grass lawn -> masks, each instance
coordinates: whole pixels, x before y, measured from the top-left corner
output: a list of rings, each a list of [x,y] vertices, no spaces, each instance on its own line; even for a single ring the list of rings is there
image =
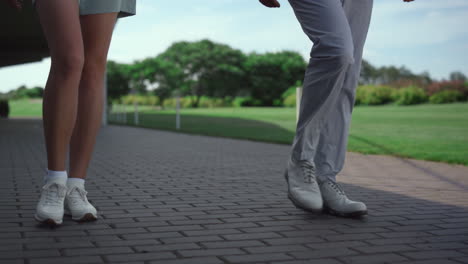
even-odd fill
[[[383,154],[468,165],[468,103],[438,105],[427,104],[414,106],[397,106],[393,105],[379,106],[360,106],[355,108],[350,133],[348,150],[369,154]],[[182,127],[181,132],[206,135],[246,139],[279,143],[289,144],[293,141],[295,126],[295,108],[215,108],[213,109],[183,109],[181,120]],[[148,107],[140,107],[140,126],[175,131],[175,110],[155,110]],[[41,102],[24,101],[10,102],[11,116],[40,116]],[[127,113],[127,124],[133,124],[133,113]],[[134,107],[126,107],[126,111],[132,111]],[[115,124],[120,122],[110,121]]]
[[[19,100],[11,101],[9,102],[10,108],[10,116],[15,117],[41,117],[42,115],[42,100],[40,99],[21,99],[23,100]]]
[[[463,103],[456,104],[436,105],[428,104],[413,106],[398,106],[394,105],[378,106],[360,106],[355,108],[349,138],[348,150],[368,154],[383,154],[427,160],[438,161],[468,165],[468,103]],[[182,109],[181,132],[217,136],[247,139],[279,143],[290,144],[293,140],[295,128],[295,108],[217,108],[213,109]],[[171,110],[152,110],[147,108],[141,109],[140,120],[140,126],[168,130],[175,130],[175,112]],[[128,124],[133,124],[133,114],[127,114],[127,120]]]
[[[387,154],[420,159],[438,161],[468,165],[468,103],[461,104],[403,106],[357,107],[353,115],[348,150],[373,154]]]

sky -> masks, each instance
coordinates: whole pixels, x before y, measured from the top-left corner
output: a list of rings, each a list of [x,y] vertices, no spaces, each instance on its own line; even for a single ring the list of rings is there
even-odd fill
[[[137,15],[119,20],[115,30],[112,44],[109,53],[109,59],[123,63],[129,63],[159,54],[175,41],[192,41],[207,39],[232,46],[245,52],[262,52],[288,50],[296,51],[308,58],[312,44],[302,31],[288,2],[284,0],[280,0],[282,7],[278,9],[269,9],[263,6],[256,0],[199,0],[195,1],[179,0],[164,1],[158,0],[137,0]],[[363,57],[375,66],[393,65],[404,66],[416,73],[429,72],[432,77],[437,79],[448,78],[449,72],[458,71],[468,74],[468,0],[417,0],[411,3],[405,3],[401,0],[375,0],[372,20]],[[21,85],[32,86],[44,86],[50,66],[50,58],[40,62],[0,68],[0,93],[14,89]]]

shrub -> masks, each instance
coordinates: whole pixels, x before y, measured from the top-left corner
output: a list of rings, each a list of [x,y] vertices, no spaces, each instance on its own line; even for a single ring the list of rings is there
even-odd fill
[[[368,105],[379,105],[388,103],[392,101],[392,93],[393,89],[389,87],[385,86],[361,86],[357,88],[356,95],[356,99],[355,104],[357,105],[361,104]]]
[[[237,97],[232,101],[231,105],[234,107],[242,107],[242,106],[244,102],[247,98],[248,97]]]
[[[426,88],[431,82],[432,81],[428,78],[429,79],[421,78],[404,78],[388,83],[387,85],[393,88],[403,88],[411,86],[415,86],[423,88]]]
[[[8,118],[10,110],[8,101],[6,100],[0,100],[0,118]]]
[[[447,91],[447,90],[460,92],[462,95],[463,99],[468,99],[468,84],[467,82],[459,81],[443,81],[439,82],[434,82],[430,84],[427,88],[427,92],[429,96],[433,96],[432,95],[441,91]]]
[[[164,100],[163,105],[164,108],[176,108],[176,98],[172,97]],[[192,102],[190,97],[181,97],[180,100],[180,107],[183,108],[190,108],[191,106],[191,102]]]
[[[163,107],[166,108],[175,108],[176,104],[176,102],[175,98],[168,98],[163,101]]]
[[[394,91],[392,95],[393,98],[398,105],[410,105],[423,103],[428,101],[428,97],[423,89],[418,87],[412,86],[404,88],[402,88]]]
[[[157,96],[151,95],[125,95],[127,96],[123,96],[120,101],[125,105],[131,105],[135,103],[135,102],[140,105],[146,105],[155,106],[159,104],[159,99]]]
[[[296,106],[296,97],[297,89],[298,87],[302,87],[302,83],[301,81],[297,81],[295,85],[289,88],[284,92],[283,93],[281,97],[282,99],[281,105],[279,106],[292,107]]]
[[[144,102],[145,105],[155,106],[159,104],[159,98],[157,96],[151,95],[150,96],[146,96]]]
[[[261,100],[260,99],[256,99],[252,97],[248,96],[250,97],[246,97],[244,101],[242,102],[241,106],[249,107],[256,106],[262,106],[263,104]]]
[[[283,101],[280,99],[274,99],[273,102],[272,106],[277,107],[282,107],[283,105]]]
[[[453,90],[444,90],[446,91],[441,91],[436,93],[431,96],[430,96],[429,100],[431,103],[438,104],[451,103],[459,101],[462,101],[463,97],[463,95],[461,92]]]
[[[297,87],[301,87],[299,86],[294,86],[292,87],[291,87],[284,92],[281,97],[283,100],[292,95],[292,94],[296,94]]]
[[[296,105],[296,93],[295,93],[288,95],[283,101],[283,105],[286,107],[295,107]]]
[[[224,107],[229,106],[232,104],[228,101],[230,100],[225,100],[222,98],[216,98],[206,97],[202,97],[200,101],[199,107],[207,108],[220,107]]]

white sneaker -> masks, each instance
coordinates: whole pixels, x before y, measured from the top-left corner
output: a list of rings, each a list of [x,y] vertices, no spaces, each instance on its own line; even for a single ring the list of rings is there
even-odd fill
[[[95,207],[89,202],[86,196],[88,191],[85,191],[84,187],[80,186],[73,185],[67,184],[68,190],[66,194],[65,203],[65,215],[71,215],[73,220],[81,222],[84,222],[97,220],[97,211]]]
[[[359,217],[367,214],[367,208],[365,204],[361,202],[349,200],[341,186],[334,182],[329,180],[322,182],[320,182],[320,187],[322,195],[324,202],[324,209],[331,214],[339,216],[348,217]]]
[[[288,184],[288,197],[297,208],[316,213],[322,212],[323,202],[319,186],[318,185],[315,173],[315,167],[310,161],[296,161],[291,158],[288,163],[285,175],[286,180]]]
[[[46,224],[54,226],[62,224],[63,220],[64,210],[64,200],[66,195],[67,187],[62,183],[58,181],[51,181],[44,185],[42,189],[39,201],[36,208],[35,219],[40,222]]]

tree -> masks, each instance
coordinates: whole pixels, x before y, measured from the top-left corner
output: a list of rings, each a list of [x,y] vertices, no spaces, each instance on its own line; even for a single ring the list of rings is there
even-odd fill
[[[452,81],[463,81],[463,82],[467,81],[467,77],[463,73],[459,71],[455,71],[455,72],[450,73],[450,75],[449,79]]]
[[[129,77],[130,79],[129,84],[129,88],[131,93],[140,94],[146,94],[147,92],[147,84],[146,73],[144,73],[150,69],[145,68],[147,67],[140,61],[136,61],[136,62],[129,66]]]
[[[182,71],[183,79],[183,83],[181,93],[192,96],[192,107],[198,107],[201,95],[218,95],[235,94],[240,89],[243,78],[243,66],[245,58],[241,51],[233,49],[227,45],[216,43],[209,40],[203,40],[195,42],[181,42],[175,43],[157,58],[165,61],[174,63]]]
[[[41,87],[36,86],[38,87],[29,88],[24,85],[23,85],[14,90],[13,90],[7,93],[6,96],[7,97],[14,99],[33,98],[41,98],[43,97],[44,89]]]
[[[148,87],[154,88],[153,91],[154,94],[160,98],[159,102],[162,107],[164,100],[170,97],[174,91],[181,89],[185,83],[183,82],[184,76],[183,71],[173,62],[156,57],[157,58],[148,58],[140,62],[138,68],[140,72],[139,76],[144,80],[144,84]]]
[[[302,81],[304,77],[304,72],[306,67],[306,63],[301,55],[295,52],[288,51],[261,54],[253,53],[248,56],[245,66],[248,76],[249,89],[252,97],[259,101],[258,104],[265,106],[281,105],[281,97],[284,92],[298,81]]]
[[[378,70],[366,60],[363,60],[362,63],[359,83],[363,85],[366,85],[375,84],[375,83],[377,79],[377,74]]]
[[[23,85],[19,87],[11,93],[13,98],[15,99],[26,98],[27,96],[27,92],[28,88],[24,85]]]
[[[25,93],[28,98],[42,98],[44,93],[44,88],[37,86],[26,90],[26,93]]]
[[[361,70],[360,81],[358,82],[362,85],[390,85],[398,88],[403,87],[414,85],[421,87],[424,87],[428,85],[432,82],[430,75],[426,72],[419,74],[415,74],[405,67],[404,66],[400,67],[391,66],[375,67],[365,60],[363,60]]]
[[[107,68],[108,98],[112,100],[118,99],[122,96],[128,94],[129,90],[130,90],[129,86],[130,82],[130,65],[117,63],[113,61],[109,61],[107,64]]]

